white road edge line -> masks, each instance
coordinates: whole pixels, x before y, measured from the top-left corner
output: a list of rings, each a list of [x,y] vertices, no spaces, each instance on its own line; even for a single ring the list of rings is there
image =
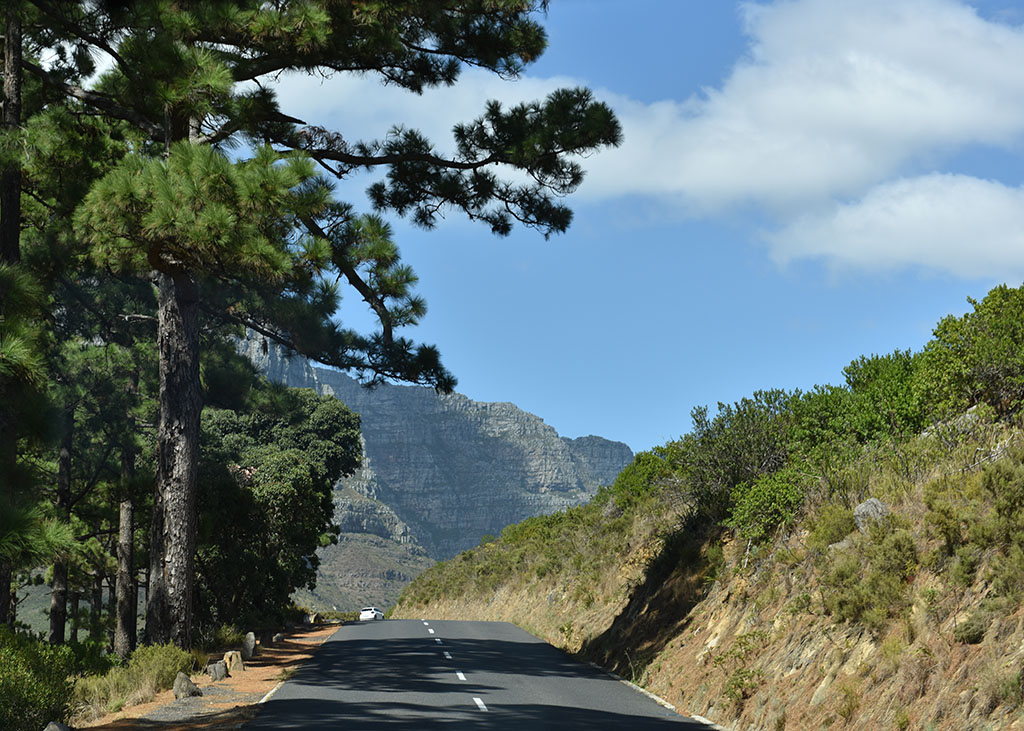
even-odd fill
[[[460,671],[456,671],[457,678],[461,681],[465,681],[466,679],[465,675]]]
[[[477,697],[472,698],[480,710],[484,711],[488,711],[487,707],[484,703],[481,698]]]
[[[637,691],[653,700],[663,707],[673,711],[678,712],[675,706],[674,706],[658,696],[610,671],[593,662],[588,662],[589,665],[607,674],[613,678]]]
[[[282,680],[263,697],[258,703],[262,704],[267,701],[284,685],[285,681]]]
[[[694,714],[688,717],[703,724],[708,726],[717,731],[726,731],[725,727],[721,726],[710,720],[702,716]]]

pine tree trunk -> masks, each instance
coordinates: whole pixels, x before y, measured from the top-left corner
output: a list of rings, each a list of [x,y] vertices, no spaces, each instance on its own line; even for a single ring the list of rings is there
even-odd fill
[[[63,644],[65,640],[65,630],[67,615],[68,558],[59,555],[54,564],[51,594],[49,624],[49,644]],[[70,518],[71,484],[71,455],[74,421],[73,414],[70,410],[65,413],[64,431],[58,455],[58,465],[56,507],[58,517],[66,523]]]
[[[154,511],[154,531],[159,527],[161,551],[154,551],[154,562],[151,568],[149,605],[147,609],[147,637],[156,642],[172,642],[187,650],[191,644],[192,595],[196,530],[196,475],[198,459],[200,415],[202,400],[199,372],[198,321],[199,297],[197,284],[187,273],[160,273],[156,275],[158,291],[158,342],[160,383],[156,486],[162,506],[162,525],[157,526],[156,507]]]
[[[78,642],[80,600],[81,596],[79,591],[76,590],[71,593],[71,598],[70,605],[71,609],[70,636],[70,642],[74,643]]]
[[[150,525],[150,558],[147,573],[147,592],[145,629],[145,644],[164,644],[168,641],[169,628],[166,588],[164,580],[164,568],[165,540],[164,527],[165,523],[164,498],[160,482],[156,481],[154,485],[153,502]]]
[[[121,472],[122,494],[119,506],[119,528],[117,552],[116,607],[116,624],[113,645],[114,652],[123,659],[127,659],[134,648],[136,633],[136,614],[134,568],[134,505],[132,493],[132,483],[134,476],[134,456],[128,449],[122,452]]]
[[[4,16],[3,125],[5,129],[19,127],[21,115],[21,67],[22,53],[20,8],[12,2],[6,4]],[[14,157],[0,168],[0,262],[13,263],[20,261],[20,219],[21,165]],[[17,442],[17,426],[7,404],[0,386],[0,477],[14,466],[17,456],[13,447]],[[12,591],[13,567],[7,562],[0,562],[0,625],[14,625],[14,595]],[[0,502],[14,498],[6,487],[0,484]],[[0,311],[7,293],[0,290]]]
[[[14,618],[13,607],[13,600],[14,596],[11,587],[13,576],[11,565],[5,561],[0,564],[0,626],[5,625],[13,625]]]
[[[21,123],[21,96],[22,28],[20,13],[17,3],[7,2],[6,6],[4,35],[3,126],[6,130],[17,129]],[[0,259],[7,262],[16,262],[20,260],[20,226],[21,212],[20,203],[22,170],[20,162],[16,156],[10,156],[0,171]]]
[[[103,577],[101,573],[97,572],[93,579],[93,583],[90,600],[90,606],[89,627],[90,639],[98,642],[102,641],[104,637],[103,626]]]

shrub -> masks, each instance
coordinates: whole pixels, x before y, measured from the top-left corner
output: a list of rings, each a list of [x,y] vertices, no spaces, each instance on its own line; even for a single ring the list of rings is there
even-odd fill
[[[141,646],[134,651],[126,667],[113,667],[107,673],[80,677],[74,687],[74,698],[78,709],[77,714],[87,719],[118,710],[125,706],[149,701],[159,691],[171,688],[178,672],[189,672],[194,664],[193,655],[176,647],[172,644],[165,645]]]
[[[765,541],[777,528],[787,526],[792,522],[804,499],[804,491],[800,485],[800,479],[795,470],[786,469],[767,475],[761,476],[752,483],[740,485],[734,488],[732,496],[734,505],[730,519],[725,522],[727,526],[734,529],[741,537],[757,542]]]
[[[884,629],[889,619],[906,605],[908,580],[917,571],[917,554],[916,545],[904,522],[890,514],[873,525],[866,539],[856,542],[852,549],[837,554],[822,579],[823,585],[831,591],[825,592],[825,607],[836,619],[858,622],[877,633]]]
[[[953,633],[954,639],[958,642],[968,644],[977,644],[981,642],[988,627],[991,621],[991,617],[988,612],[976,611],[970,615],[968,619],[956,626]]]
[[[244,632],[234,625],[220,624],[221,625],[199,632],[197,645],[208,650],[225,650],[235,648],[242,644],[244,637]]]
[[[1000,285],[990,291],[982,301],[968,300],[975,310],[960,318],[950,315],[939,322],[934,331],[935,338],[926,345],[918,378],[919,388],[935,406],[954,412],[980,402],[988,403],[1003,415],[1016,411],[1024,400],[1024,307],[1024,288],[1013,289]]]
[[[129,661],[129,670],[134,678],[141,684],[152,682],[153,687],[158,691],[171,688],[178,672],[189,672],[193,664],[193,659],[191,654],[169,643],[165,645],[142,646],[136,649]]]
[[[848,723],[854,716],[860,704],[860,694],[857,688],[848,684],[844,684],[839,690],[840,697],[837,707],[837,712],[841,718]]]
[[[852,510],[845,505],[834,503],[828,503],[821,507],[811,521],[810,533],[808,539],[808,544],[812,549],[823,550],[830,545],[841,541],[856,528]]]
[[[72,686],[69,676],[73,668],[73,655],[67,647],[54,647],[25,635],[16,634],[5,628],[0,628],[0,729],[37,731],[51,721],[67,718]]]
[[[962,546],[956,550],[949,571],[949,575],[956,584],[967,587],[973,584],[982,556],[981,550],[974,546]]]
[[[890,355],[861,356],[843,370],[852,395],[851,425],[860,440],[865,442],[886,438],[900,440],[919,432],[924,423],[924,409],[914,386],[915,374],[920,358],[909,351],[896,351]]]

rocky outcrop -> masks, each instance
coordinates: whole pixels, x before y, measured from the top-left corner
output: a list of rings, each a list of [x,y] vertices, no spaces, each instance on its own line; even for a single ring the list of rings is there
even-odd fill
[[[252,334],[239,347],[272,381],[337,397],[361,416],[365,455],[361,471],[341,482],[336,495],[337,517],[344,534],[371,535],[405,546],[414,566],[419,546],[432,559],[445,559],[477,544],[483,535],[499,533],[507,525],[534,515],[554,512],[589,499],[602,484],[610,484],[634,456],[627,445],[594,436],[565,439],[540,418],[509,403],[479,403],[460,394],[440,395],[430,388],[384,384],[369,390],[343,373],[311,365],[305,358],[287,357],[281,349]],[[322,571],[329,559],[322,555]]]

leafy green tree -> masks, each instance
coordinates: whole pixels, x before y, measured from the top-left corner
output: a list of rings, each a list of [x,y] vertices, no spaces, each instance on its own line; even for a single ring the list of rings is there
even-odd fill
[[[43,522],[44,516],[33,493],[40,476],[23,457],[28,452],[38,450],[48,441],[50,405],[43,391],[46,382],[45,361],[43,354],[44,331],[40,326],[42,293],[38,285],[21,264],[0,262],[0,540],[0,625],[13,622],[12,578],[16,570],[33,566],[53,543],[48,538],[51,526]]]
[[[337,529],[333,524],[333,484],[357,468],[361,452],[359,418],[333,397],[318,397],[312,391],[263,387],[267,393],[246,413],[211,408],[204,411],[202,461],[205,487],[200,495],[200,524],[197,559],[197,602],[199,623],[210,626],[244,620],[257,623],[278,620],[295,589],[315,585],[317,562],[316,549],[336,541]]]
[[[910,352],[897,350],[888,355],[861,356],[844,369],[844,375],[852,395],[851,427],[862,442],[885,438],[899,441],[919,433],[924,426],[926,413],[914,384],[919,358]]]
[[[1024,287],[1014,288],[1001,285],[994,288],[980,302],[968,297],[973,310],[960,317],[949,315],[940,321],[934,331],[934,337],[924,348],[918,386],[930,406],[940,415],[954,415],[977,403],[987,403],[1003,416],[1018,411],[1024,403]]]
[[[854,412],[854,401],[850,388],[828,385],[819,385],[807,392],[797,392],[792,399],[791,463],[802,466],[807,472],[824,480],[830,497],[845,490],[842,471],[854,458],[859,448],[859,444],[853,428]]]
[[[771,537],[776,530],[792,523],[804,501],[806,490],[803,484],[808,480],[794,468],[784,468],[772,473],[762,475],[750,483],[743,483],[734,488],[731,496],[733,505],[730,516],[723,524],[733,529],[743,538],[759,543]]]
[[[717,521],[725,517],[729,511],[734,488],[739,485],[752,483],[761,476],[775,472],[787,464],[790,446],[790,395],[780,389],[758,392],[731,405],[719,403],[718,412],[712,420],[706,407],[697,407],[692,412],[693,430],[676,442],[666,446],[665,452],[673,467],[688,483],[696,512]]]

